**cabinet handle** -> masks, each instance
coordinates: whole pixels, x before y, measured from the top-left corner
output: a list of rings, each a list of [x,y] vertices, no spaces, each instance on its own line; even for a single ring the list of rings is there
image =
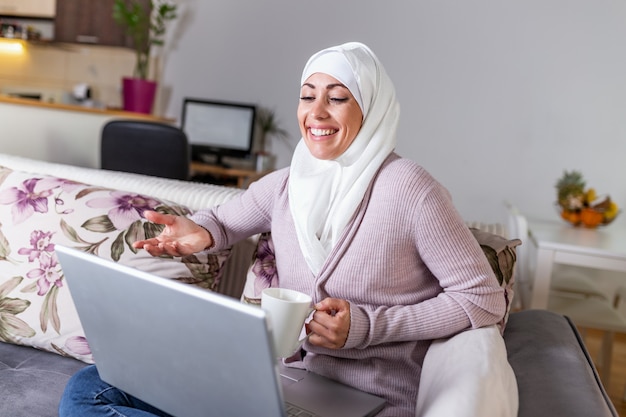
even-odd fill
[[[98,36],[84,35],[77,35],[76,40],[77,42],[82,43],[89,43],[94,44],[98,43],[98,39],[99,40]]]

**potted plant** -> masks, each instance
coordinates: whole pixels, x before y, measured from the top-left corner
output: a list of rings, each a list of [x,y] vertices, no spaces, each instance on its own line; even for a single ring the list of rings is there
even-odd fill
[[[270,135],[282,140],[291,150],[293,147],[289,141],[289,136],[287,131],[280,127],[274,111],[266,108],[261,107],[258,110],[256,121],[259,129],[258,148],[256,156],[256,167],[257,171],[264,171],[272,168],[274,162],[273,157],[266,149],[267,140]]]
[[[132,77],[123,77],[123,110],[145,113],[151,113],[156,91],[157,82],[148,79],[150,66],[151,47],[163,45],[167,22],[176,18],[177,5],[166,0],[115,0],[113,7],[113,19],[120,25],[124,27],[127,34],[131,37],[136,56],[136,63]]]

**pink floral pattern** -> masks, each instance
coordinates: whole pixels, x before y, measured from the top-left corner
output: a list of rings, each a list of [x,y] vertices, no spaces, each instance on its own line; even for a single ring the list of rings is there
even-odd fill
[[[61,287],[63,275],[55,253],[53,252],[43,252],[41,256],[37,259],[39,266],[31,270],[26,274],[28,278],[36,279],[38,289],[37,294],[41,296],[46,295],[50,289],[51,286]]]
[[[273,243],[270,231],[260,235],[253,258],[253,262],[248,272],[242,300],[249,304],[261,305],[261,293],[263,289],[271,287],[277,287],[279,284],[279,279],[276,267],[275,252]]]
[[[123,229],[127,228],[134,222],[144,217],[143,214],[145,210],[153,210],[159,205],[158,201],[150,197],[118,191],[112,191],[108,197],[91,199],[87,202],[87,206],[95,208],[110,208],[107,214],[112,224],[115,229]]]
[[[217,289],[223,264],[229,256],[229,250],[217,255],[199,254],[182,258],[152,257],[144,251],[137,251],[131,244],[137,240],[157,235],[163,227],[144,221],[144,211],[151,210],[182,215],[191,214],[187,208],[167,203],[149,196],[104,188],[48,176],[37,176],[0,167],[0,261],[4,270],[10,271],[4,276],[0,276],[0,341],[29,345],[89,362],[93,360],[69,293],[64,283],[64,275],[54,250],[55,244],[62,244],[163,276],[211,290]]]
[[[0,192],[0,204],[12,204],[12,215],[14,224],[19,224],[27,219],[36,212],[41,213],[47,213],[48,209],[48,198],[53,194],[53,190],[57,188],[61,188],[65,190],[70,190],[74,187],[79,185],[78,183],[71,181],[53,178],[30,178],[23,181],[20,185],[8,188]]]
[[[252,271],[256,277],[255,284],[255,293],[259,296],[263,289],[278,286],[278,277],[277,273],[274,247],[270,232],[261,235],[257,244],[256,253],[252,267]]]

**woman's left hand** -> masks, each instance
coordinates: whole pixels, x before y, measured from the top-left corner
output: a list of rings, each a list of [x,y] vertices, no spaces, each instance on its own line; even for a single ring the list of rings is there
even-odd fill
[[[308,341],[313,345],[333,349],[339,349],[343,347],[347,340],[350,327],[350,303],[345,300],[333,298],[327,298],[315,305],[315,312],[311,320],[307,325],[309,336]]]

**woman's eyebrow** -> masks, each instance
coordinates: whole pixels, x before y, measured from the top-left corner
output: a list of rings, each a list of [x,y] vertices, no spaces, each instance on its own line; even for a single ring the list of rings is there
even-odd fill
[[[344,85],[340,83],[335,83],[333,84],[328,84],[326,87],[327,90],[331,90],[331,89],[339,87],[339,88],[343,88],[347,90],[347,87]]]
[[[331,83],[333,84],[328,84],[326,87],[327,90],[330,90],[337,87],[343,88],[347,89],[347,87],[341,83]],[[301,86],[304,87],[308,87],[314,89],[316,88],[315,85],[314,85],[310,83],[305,83]]]

